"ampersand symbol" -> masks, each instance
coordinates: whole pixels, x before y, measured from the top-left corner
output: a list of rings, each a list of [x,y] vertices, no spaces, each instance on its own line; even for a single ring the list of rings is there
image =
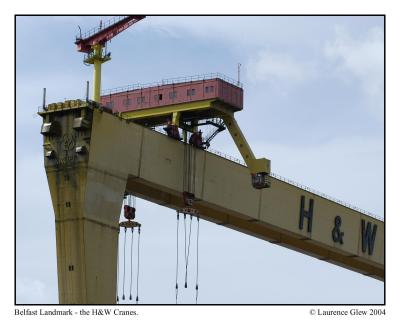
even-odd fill
[[[343,240],[344,232],[341,232],[340,227],[342,222],[340,216],[336,216],[335,219],[335,226],[332,231],[332,238],[335,243],[338,242],[341,244],[343,244]]]

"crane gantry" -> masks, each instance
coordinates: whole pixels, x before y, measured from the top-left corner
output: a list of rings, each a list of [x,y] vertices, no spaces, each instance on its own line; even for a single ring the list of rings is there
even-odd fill
[[[133,88],[122,93],[100,96],[101,64],[110,59],[104,49],[106,41],[142,18],[142,15],[123,18],[99,31],[77,40],[78,50],[87,53],[86,62],[95,65],[95,80],[93,101],[74,100],[50,104],[38,113],[43,117],[41,132],[43,136],[44,162],[55,215],[56,229],[58,278],[60,303],[97,304],[115,304],[119,221],[121,204],[127,193],[179,211],[188,204],[182,194],[188,191],[182,183],[186,179],[182,168],[186,165],[184,155],[188,145],[195,150],[192,157],[193,165],[190,173],[193,178],[192,200],[189,206],[196,210],[200,218],[234,229],[247,234],[352,270],[380,280],[384,280],[384,222],[378,219],[277,178],[270,176],[269,160],[255,158],[233,116],[234,112],[241,110],[242,99],[230,100],[218,89],[230,87],[230,97],[242,92],[241,88],[218,77],[196,81],[169,83],[167,87],[150,85],[147,95],[143,95],[144,88]],[[211,124],[221,131],[227,127],[246,162],[247,167],[210,153],[202,139],[191,143],[187,135],[196,136],[201,132],[198,128],[217,117],[224,121]],[[182,86],[190,100],[179,102],[178,86]],[[152,130],[157,125],[165,125],[166,136]],[[252,186],[248,182],[248,170],[252,173]],[[118,107],[119,103],[126,104],[123,112]],[[128,105],[133,96],[137,104]],[[134,214],[127,214],[128,220],[133,220]],[[158,103],[150,108],[146,103]],[[200,96],[195,92],[203,89]],[[212,94],[210,86],[215,86]]]

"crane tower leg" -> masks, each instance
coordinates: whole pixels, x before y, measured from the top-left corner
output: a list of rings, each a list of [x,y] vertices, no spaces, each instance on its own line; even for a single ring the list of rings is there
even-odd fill
[[[123,154],[126,145],[107,138],[110,132],[119,129],[110,125],[107,118],[96,122],[92,109],[80,101],[67,102],[60,105],[49,105],[49,109],[43,115],[42,133],[44,137],[44,161],[55,217],[59,299],[59,304],[112,304],[116,302],[117,249],[120,212],[128,177],[126,166],[131,159],[114,166],[113,154]],[[101,112],[95,115],[101,119]]]

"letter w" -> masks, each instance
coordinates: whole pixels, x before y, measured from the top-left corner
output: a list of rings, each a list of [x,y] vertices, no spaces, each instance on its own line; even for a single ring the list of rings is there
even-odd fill
[[[368,246],[368,254],[371,255],[373,254],[375,238],[376,238],[377,229],[377,225],[375,223],[371,232],[371,222],[365,223],[365,220],[361,219],[362,227],[361,233],[362,241],[362,252],[366,252]]]

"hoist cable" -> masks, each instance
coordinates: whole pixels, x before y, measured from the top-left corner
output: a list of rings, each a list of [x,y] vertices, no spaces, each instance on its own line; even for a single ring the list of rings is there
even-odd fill
[[[185,191],[189,192],[189,178],[190,180],[189,173],[189,161],[190,153],[189,155],[190,149],[190,145],[188,142],[186,145],[186,150],[185,167],[186,172],[185,175]]]
[[[176,242],[176,279],[175,293],[176,299],[176,303],[177,305],[178,291],[178,274],[179,256],[179,212],[177,209],[177,228],[176,235],[177,233]]]
[[[137,292],[136,299],[136,304],[138,304],[139,298],[139,279],[139,260],[140,256],[139,252],[140,246],[140,239],[141,229],[139,225],[138,230],[138,239],[137,256],[137,279],[136,288]]]
[[[118,232],[117,241],[117,273],[116,290],[116,299],[117,305],[119,302],[118,285],[119,283],[119,239],[120,231],[118,228],[117,234]]]
[[[190,174],[193,174],[192,187],[192,192],[194,196],[195,193],[195,186],[196,170],[196,150],[197,149],[193,148],[193,172]]]
[[[186,141],[185,140],[184,149],[184,154],[183,171],[184,172],[183,179],[183,190],[184,192],[187,191],[187,182],[188,176],[187,172],[188,168],[187,167],[188,149],[188,145]]]
[[[198,297],[198,283],[199,265],[199,216],[197,213],[197,233],[196,256],[196,288],[195,286],[196,294],[196,303],[197,305]]]
[[[187,234],[186,217],[186,213],[184,213],[184,249],[185,249],[184,251],[185,265],[187,265]],[[183,287],[187,288],[187,284],[185,281],[185,286]]]
[[[125,226],[124,231],[125,231],[124,236],[124,255],[123,264],[124,262],[123,269],[123,293],[122,300],[125,300],[125,289],[124,291],[125,285],[125,264],[126,248],[126,233],[127,229]]]
[[[131,233],[131,252],[130,273],[130,293],[129,300],[132,300],[132,291],[133,273],[133,242],[134,232],[134,228],[131,228],[132,232]]]
[[[191,189],[192,183],[192,146],[190,145],[187,147],[189,148],[188,157],[188,190],[186,190],[190,193],[192,193]]]
[[[190,223],[189,232],[188,245],[186,258],[185,273],[185,288],[187,288],[187,274],[189,258],[190,248],[191,237],[192,215],[190,215]]]
[[[183,183],[182,190],[185,191],[186,191],[186,187],[187,171],[187,144],[185,140],[184,143],[184,153],[183,170]]]
[[[186,164],[185,163],[186,170],[186,180],[185,191],[189,192],[190,194],[190,144],[187,145],[187,149]]]

